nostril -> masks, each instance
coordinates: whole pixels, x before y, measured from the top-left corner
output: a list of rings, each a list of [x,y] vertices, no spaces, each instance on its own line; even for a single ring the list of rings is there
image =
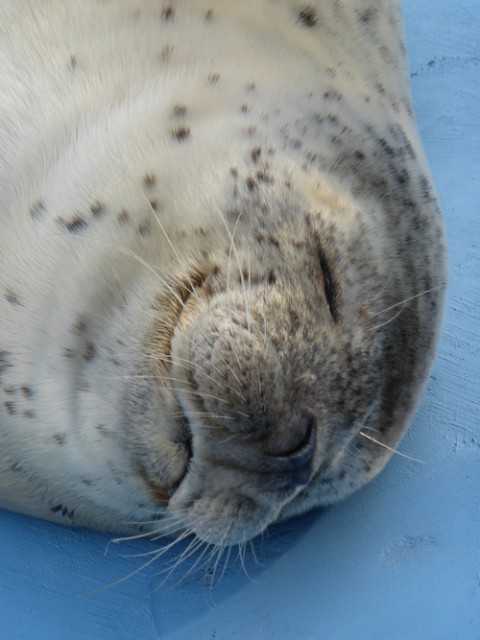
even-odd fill
[[[184,433],[184,438],[182,442],[188,454],[188,464],[193,456],[193,449],[192,432],[189,418],[186,416],[184,416],[184,422],[185,426]]]
[[[184,470],[181,476],[167,488],[168,498],[171,498],[177,490],[187,475],[190,467],[190,463],[193,457],[192,435],[188,418],[184,415],[184,427],[182,430],[182,440],[177,445],[184,450],[185,454]]]
[[[310,481],[312,470],[312,464],[316,450],[317,430],[317,422],[313,413],[308,409],[304,409],[296,414],[288,426],[288,428],[297,430],[301,437],[295,447],[290,450],[279,455],[270,455],[267,462],[268,470],[279,477],[281,488],[291,490],[301,486],[305,486]]]
[[[302,409],[292,420],[288,427],[290,429],[294,429],[303,435],[298,443],[290,450],[279,455],[272,456],[280,464],[292,470],[299,469],[311,463],[316,449],[316,442],[317,422],[313,412],[308,409]]]

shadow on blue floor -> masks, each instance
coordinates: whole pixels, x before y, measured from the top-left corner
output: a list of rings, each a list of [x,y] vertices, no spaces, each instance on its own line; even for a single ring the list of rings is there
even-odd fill
[[[176,632],[185,627],[189,627],[200,617],[213,608],[222,606],[249,582],[260,583],[262,574],[269,569],[286,554],[288,554],[319,520],[325,510],[317,510],[288,522],[271,526],[265,534],[246,546],[244,556],[240,556],[238,548],[234,547],[229,555],[226,550],[218,562],[216,556],[209,560],[208,552],[202,555],[202,549],[192,555],[174,571],[169,570],[182,553],[188,549],[189,542],[180,543],[162,557],[159,564],[162,568],[152,576],[152,590],[156,595],[154,599],[153,614],[157,622],[157,627],[163,636]]]

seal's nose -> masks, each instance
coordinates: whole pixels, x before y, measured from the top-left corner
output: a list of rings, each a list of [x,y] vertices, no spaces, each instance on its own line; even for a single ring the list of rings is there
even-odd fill
[[[317,430],[317,421],[315,416],[310,409],[305,408],[296,413],[287,427],[299,433],[299,439],[294,448],[289,451],[278,454],[269,454],[266,465],[270,471],[281,477],[281,488],[290,490],[294,490],[298,487],[307,485],[311,478],[312,468],[312,464],[316,448]]]

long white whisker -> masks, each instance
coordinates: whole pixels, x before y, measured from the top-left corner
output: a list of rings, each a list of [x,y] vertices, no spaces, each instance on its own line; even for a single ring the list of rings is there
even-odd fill
[[[425,462],[419,459],[412,457],[400,452],[393,448],[383,443],[369,435],[364,433],[362,430],[358,433],[363,437],[386,449],[399,456],[404,458],[421,464],[425,464]]]
[[[421,292],[405,299],[386,308],[376,313],[372,314],[372,317],[382,314],[399,306],[404,305],[413,300],[423,296],[434,291],[441,289],[445,285],[440,285]]]
[[[78,240],[89,241],[98,243],[116,250],[125,255],[132,258],[156,276],[156,277],[172,294],[177,300],[183,309],[185,307],[185,303],[174,288],[161,276],[159,272],[155,269],[147,262],[132,250],[125,247],[118,246],[114,244],[95,238],[87,236],[73,236],[65,234],[49,234],[53,237],[61,237],[70,239],[74,238]]]
[[[404,304],[400,309],[395,315],[384,322],[368,329],[368,331],[375,331],[389,324],[395,320],[403,311],[406,305]]]

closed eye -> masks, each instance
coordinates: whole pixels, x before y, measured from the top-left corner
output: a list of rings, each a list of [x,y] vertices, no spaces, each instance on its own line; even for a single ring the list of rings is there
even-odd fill
[[[333,270],[330,267],[330,265],[320,245],[317,250],[321,269],[322,270],[324,286],[324,292],[331,316],[334,322],[337,322],[338,318],[337,293],[337,285]]]

